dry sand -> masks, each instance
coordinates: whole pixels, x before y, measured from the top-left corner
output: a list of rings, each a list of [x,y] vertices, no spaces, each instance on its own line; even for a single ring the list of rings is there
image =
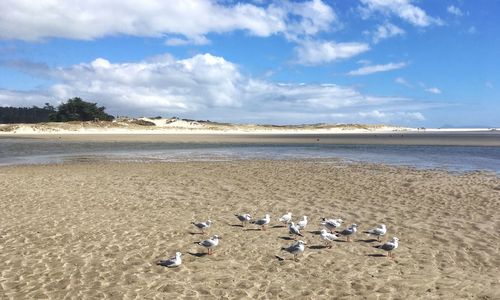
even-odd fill
[[[497,176],[480,173],[456,174],[430,170],[417,170],[365,164],[348,164],[332,161],[239,161],[235,162],[204,162],[133,164],[129,163],[101,164],[95,163],[0,167],[0,299],[124,299],[227,298],[368,299],[452,299],[463,298],[500,299],[499,255],[500,237],[500,181]],[[400,247],[396,250],[394,259],[385,258],[365,234],[359,233],[352,243],[335,242],[332,249],[323,249],[317,234],[319,217],[342,217],[348,224],[356,222],[362,231],[380,223],[387,224],[389,232],[385,239],[395,236],[400,237]],[[285,228],[270,228],[266,231],[241,228],[233,213],[248,212],[258,218],[269,212],[276,226],[276,218],[290,210],[298,220],[304,213],[311,220],[304,237],[309,245],[298,263],[278,249],[291,243]],[[199,255],[205,250],[193,243],[202,239],[190,222],[209,218],[215,222],[209,232],[223,237],[213,256]],[[184,264],[178,268],[170,269],[156,265],[156,261],[172,256],[176,251],[183,252]],[[284,262],[275,258],[277,254],[285,257]]]

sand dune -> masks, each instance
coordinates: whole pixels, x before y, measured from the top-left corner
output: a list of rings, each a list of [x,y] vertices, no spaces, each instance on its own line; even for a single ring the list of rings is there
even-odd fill
[[[500,182],[498,177],[481,173],[456,174],[363,164],[346,164],[335,161],[239,161],[229,162],[74,164],[0,167],[0,298],[25,299],[63,298],[92,299],[98,298],[121,299],[229,298],[372,299],[450,299],[463,298],[500,299],[500,281],[498,274],[500,263]],[[393,260],[382,256],[386,254],[372,246],[380,244],[359,232],[352,243],[335,242],[332,249],[323,248],[317,232],[320,217],[343,217],[347,224],[357,223],[361,231],[382,223],[387,224],[388,234],[384,240],[396,235],[401,240]],[[277,218],[290,210],[296,220],[306,214],[310,221],[305,233],[308,246],[298,263],[279,248],[291,244],[286,228],[278,227]],[[208,233],[223,237],[213,256],[202,255],[205,249],[193,243],[207,237],[199,234],[190,222],[208,219],[215,221]],[[233,213],[249,212],[256,218],[270,212],[272,219],[271,227],[263,232],[251,225],[243,229]],[[158,266],[155,262],[172,256],[177,251],[183,252],[184,265],[174,269]],[[284,261],[277,260],[276,255],[286,257]]]

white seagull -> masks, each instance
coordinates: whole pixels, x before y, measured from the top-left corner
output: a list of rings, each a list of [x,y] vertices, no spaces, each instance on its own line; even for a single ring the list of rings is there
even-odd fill
[[[302,233],[301,233],[299,228],[298,226],[293,223],[295,222],[290,222],[288,229],[289,227],[289,233],[293,235],[297,235],[303,237]]]
[[[282,247],[284,248],[280,249],[288,252],[294,255],[294,260],[298,262],[297,255],[303,252],[304,251],[306,242],[300,240],[295,243],[291,245],[288,247]]]
[[[245,224],[251,220],[251,215],[246,213],[244,214],[235,214],[235,215],[242,224],[243,228],[245,225]]]
[[[380,224],[379,226],[364,232],[364,233],[368,233],[366,234],[377,236],[377,240],[380,241],[380,237],[386,234],[387,233],[387,229],[385,224]]]
[[[297,225],[299,228],[299,229],[303,230],[301,229],[305,229],[305,227],[306,227],[308,223],[307,216],[303,216],[303,219],[298,222]]]
[[[266,224],[267,226],[270,222],[270,215],[268,214],[266,214],[264,218],[260,219],[255,221],[254,224],[261,226],[262,231],[263,230],[267,230],[265,228]]]
[[[320,224],[324,226],[332,233],[333,233],[333,229],[334,230],[342,225],[343,221],[342,219],[330,219],[322,218],[322,222]]]
[[[292,214],[293,213],[289,212],[288,213],[284,215],[280,218],[279,217],[278,221],[283,223],[285,224],[289,224],[291,222],[292,218]]]
[[[397,237],[393,237],[392,239],[384,244],[376,247],[378,248],[387,251],[387,257],[393,257],[392,252],[394,250],[397,248],[398,248],[398,244],[399,240]]]
[[[347,241],[350,242],[350,236],[356,234],[357,230],[357,224],[352,224],[351,226],[347,228],[340,232],[339,233],[347,237]]]
[[[330,249],[333,246],[331,245],[332,241],[339,239],[337,238],[339,237],[335,234],[329,233],[326,229],[322,229],[320,235],[321,238],[325,243]]]
[[[195,223],[197,222],[193,222],[191,223],[199,229],[200,229],[202,233],[206,233],[205,232],[204,230],[210,227],[212,223],[212,221],[210,220],[205,221],[207,222],[201,222]]]
[[[169,268],[176,267],[180,266],[182,264],[182,260],[181,257],[182,253],[180,252],[176,252],[175,256],[170,258],[166,260],[161,260],[158,264]]]
[[[207,248],[208,252],[208,255],[211,255],[213,252],[213,248],[217,247],[221,238],[217,235],[215,235],[210,238],[211,239],[204,240],[200,242],[196,242],[196,244],[197,244],[206,248]]]

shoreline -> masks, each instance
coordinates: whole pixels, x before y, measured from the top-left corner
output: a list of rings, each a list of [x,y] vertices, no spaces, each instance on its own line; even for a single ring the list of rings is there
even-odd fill
[[[267,144],[334,144],[409,145],[429,145],[452,146],[500,146],[500,131],[464,131],[402,132],[374,132],[368,133],[364,132],[326,133],[321,132],[313,133],[285,132],[261,133],[251,132],[227,133],[213,132],[201,134],[197,132],[185,133],[130,133],[122,134],[101,132],[101,133],[39,133],[35,134],[5,133],[0,133],[0,139],[31,139],[67,141],[132,142],[154,142],[177,143],[241,143],[256,144],[260,143]]]

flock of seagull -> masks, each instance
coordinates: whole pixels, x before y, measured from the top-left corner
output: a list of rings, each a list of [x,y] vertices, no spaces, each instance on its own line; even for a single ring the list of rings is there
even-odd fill
[[[342,230],[338,230],[342,225],[343,219],[334,219],[322,218],[320,225],[324,226],[320,231],[320,238],[325,243],[325,247],[331,248],[333,242],[344,236],[347,242],[351,242],[351,237],[357,233],[358,224],[354,224]],[[306,242],[302,240],[297,240],[298,237],[304,237],[302,232],[306,227],[308,223],[308,219],[306,215],[296,223],[292,221],[292,212],[287,213],[277,220],[288,227],[288,233],[294,237],[295,242],[287,247],[280,248],[282,250],[288,252],[293,255],[294,260],[297,261],[297,257],[304,252],[305,248]],[[260,226],[264,232],[271,222],[271,218],[268,213],[262,219],[252,220],[251,214],[234,214],[241,223],[243,228],[248,223]],[[218,246],[221,239],[218,235],[214,235],[208,239],[194,243],[207,248],[207,255],[212,255],[215,248]],[[393,237],[392,239],[376,247],[386,251],[389,258],[393,257],[392,251],[399,247],[399,238]],[[179,267],[182,263],[182,252],[176,252],[174,257],[159,262],[160,265],[168,267]],[[380,224],[379,226],[363,232],[376,237],[379,242],[381,237],[387,234],[387,229],[385,224]],[[207,229],[211,227],[212,221],[208,220],[204,222],[191,222],[204,235]],[[284,259],[278,256],[279,259]]]

